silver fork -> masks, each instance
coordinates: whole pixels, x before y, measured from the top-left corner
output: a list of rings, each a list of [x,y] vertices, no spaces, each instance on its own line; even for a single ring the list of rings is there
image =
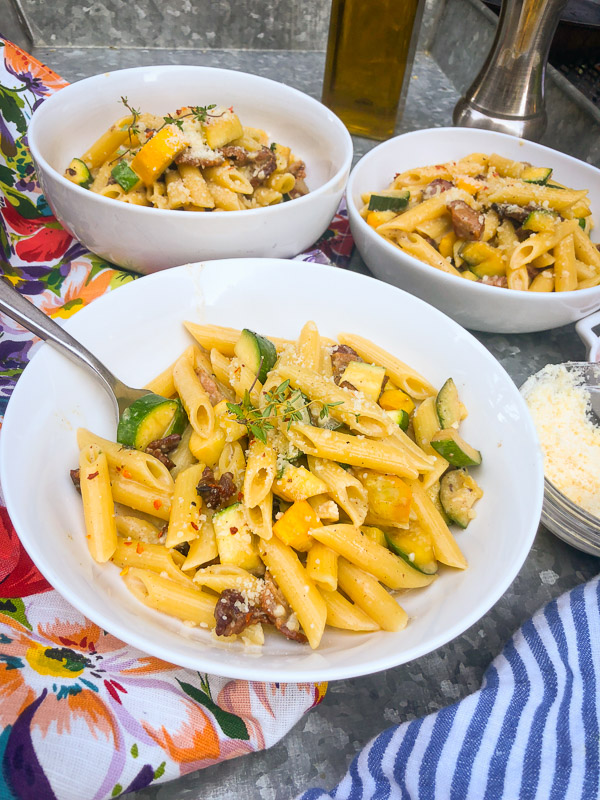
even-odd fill
[[[132,388],[126,385],[112,374],[97,358],[72,336],[17,291],[4,277],[0,282],[0,312],[4,313],[34,334],[54,347],[75,362],[85,367],[98,378],[113,401],[116,415],[118,420],[124,409],[137,399],[150,393],[148,390]]]

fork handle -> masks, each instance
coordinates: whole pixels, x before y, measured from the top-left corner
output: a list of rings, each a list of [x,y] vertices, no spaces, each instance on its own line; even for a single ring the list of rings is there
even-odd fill
[[[117,383],[115,376],[88,350],[59,325],[40,310],[31,302],[22,295],[5,279],[0,279],[0,311],[49,344],[55,347],[72,360],[85,367],[99,378],[112,399],[118,416],[118,407],[114,389]]]

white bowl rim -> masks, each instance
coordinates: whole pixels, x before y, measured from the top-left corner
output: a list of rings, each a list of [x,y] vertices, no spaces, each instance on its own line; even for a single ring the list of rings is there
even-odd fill
[[[444,324],[456,329],[470,340],[470,345],[501,373],[514,390],[514,400],[524,411],[523,422],[535,447],[535,493],[531,495],[529,508],[524,529],[528,534],[523,536],[514,549],[518,556],[513,562],[511,569],[506,571],[483,606],[476,606],[453,626],[440,633],[424,646],[415,646],[413,655],[406,660],[394,653],[379,659],[365,670],[364,665],[351,663],[346,668],[329,666],[304,670],[290,666],[289,673],[282,677],[282,673],[257,661],[256,673],[249,676],[247,667],[237,665],[233,659],[217,673],[214,662],[203,662],[201,650],[193,660],[178,656],[176,663],[167,649],[155,643],[148,649],[148,638],[123,625],[117,617],[90,605],[71,590],[69,582],[57,577],[53,569],[44,563],[38,563],[34,544],[32,561],[52,586],[76,609],[105,630],[131,646],[181,667],[210,672],[236,679],[275,681],[284,683],[349,679],[375,673],[405,664],[431,653],[460,636],[493,608],[507,590],[520,571],[532,547],[540,521],[544,496],[544,478],[542,454],[536,429],[523,397],[503,366],[475,336],[445,314],[414,295],[394,286],[390,291],[402,293],[410,302],[426,308],[428,314],[444,318]],[[142,277],[146,286],[152,281],[163,281],[173,269],[180,273],[186,269],[216,265],[220,272],[226,270],[229,263],[258,262],[265,266],[300,266],[318,276],[322,269],[337,270],[336,267],[308,262],[271,258],[235,258],[213,260],[184,265]],[[6,507],[19,536],[19,523],[18,502],[14,503],[11,488],[6,484],[3,488]],[[387,288],[386,284],[370,276],[344,270],[343,279],[356,283],[359,297],[360,287],[375,282]],[[8,435],[0,436],[0,475],[9,474]],[[111,292],[96,299],[92,305],[97,309],[110,304]],[[133,291],[140,281],[134,281],[121,286],[118,293],[121,297]],[[3,429],[12,427],[11,396],[4,418]],[[44,344],[34,355],[30,363],[34,362],[50,345]],[[69,331],[73,318],[69,318],[62,327]],[[26,534],[21,540],[30,544],[31,537]],[[20,382],[12,394],[18,398]],[[85,306],[75,317],[86,311]]]
[[[110,207],[114,208],[114,200],[88,190],[68,180],[41,155],[36,142],[37,129],[43,122],[44,110],[57,102],[56,98],[86,82],[95,82],[116,74],[147,74],[157,71],[199,70],[205,73],[233,73],[253,78],[266,83],[281,86],[317,107],[325,108],[339,130],[345,151],[343,164],[328,181],[305,195],[294,199],[294,208],[298,208],[298,203],[305,203],[316,196],[327,192],[351,167],[353,156],[353,143],[347,128],[333,112],[313,97],[284,83],[269,78],[240,71],[199,65],[155,65],[148,67],[135,67],[101,73],[71,83],[47,98],[33,113],[28,129],[28,144],[35,162],[54,176],[65,187]],[[275,213],[288,203],[279,204],[253,209],[246,209],[227,212],[226,218],[230,220],[235,219],[242,213],[245,220],[250,215]],[[134,205],[136,212],[150,214],[156,219],[160,214],[171,219],[175,213],[180,220],[183,215],[177,209],[164,209]],[[188,215],[195,220],[203,219],[204,215]],[[44,136],[42,128],[38,136]]]
[[[499,139],[514,142],[515,137],[511,135],[489,130],[458,127],[429,128],[407,132],[391,138],[373,148],[360,159],[350,173],[346,190],[346,202],[349,216],[357,217],[357,224],[362,224],[368,236],[382,245],[392,257],[398,258],[399,250],[372,229],[359,214],[352,197],[354,183],[357,171],[369,161],[372,155],[395,144],[398,140],[429,135],[433,132],[442,133],[459,130],[489,137],[494,140]],[[533,303],[551,305],[557,302],[557,298],[575,296],[586,298],[600,293],[600,285],[584,289],[579,289],[562,292],[528,292],[508,290],[500,294],[501,297],[525,297]],[[597,172],[600,181],[600,169],[579,159],[541,144],[527,140],[521,140],[539,150],[558,155],[569,162],[583,165]],[[499,288],[479,282],[462,280],[468,285],[473,292],[482,292],[491,296],[498,297]],[[424,273],[430,274],[436,268],[422,262],[410,254],[402,252],[402,255],[411,260],[413,266]],[[450,281],[450,286],[456,286],[457,276],[436,269],[436,278],[443,283]]]

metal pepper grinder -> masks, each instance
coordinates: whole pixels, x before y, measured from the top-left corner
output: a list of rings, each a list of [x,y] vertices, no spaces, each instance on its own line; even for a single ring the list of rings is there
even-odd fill
[[[551,43],[562,11],[568,0],[502,0],[501,12],[494,42],[490,52],[478,76],[454,109],[453,121],[456,126],[490,129],[528,139],[539,140],[544,132],[547,122],[544,100],[544,85],[546,64]]]

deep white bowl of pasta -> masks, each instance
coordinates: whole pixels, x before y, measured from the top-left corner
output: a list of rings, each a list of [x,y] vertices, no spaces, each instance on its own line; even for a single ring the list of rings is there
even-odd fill
[[[328,226],[342,196],[351,165],[352,142],[345,126],[329,109],[307,95],[279,82],[241,72],[197,66],[152,66],[104,73],[69,85],[44,102],[34,114],[27,136],[44,194],[60,222],[91,251],[123,267],[146,273],[204,258],[246,257],[292,257],[313,244]],[[163,117],[184,106],[232,105],[243,125],[265,130],[270,140],[286,145],[306,166],[309,194],[274,206],[221,213],[203,213],[141,206],[117,201],[88,190],[66,179],[63,174],[73,157],[80,157],[125,112],[120,99],[125,96],[131,107]]]
[[[347,189],[347,201],[352,232],[357,246],[367,265],[378,278],[400,287],[431,303],[468,328],[481,331],[505,333],[519,333],[546,330],[573,322],[600,308],[600,285],[583,289],[547,293],[506,289],[469,280],[445,273],[404,252],[376,232],[360,215],[363,194],[385,189],[399,172],[459,160],[473,153],[498,154],[514,161],[527,162],[535,166],[552,168],[552,179],[569,187],[588,190],[592,216],[596,225],[600,224],[600,171],[588,164],[539,144],[491,131],[463,128],[435,128],[403,134],[378,145],[361,159],[351,173]],[[590,233],[592,241],[599,242],[597,228]]]
[[[184,266],[130,283],[94,302],[65,323],[65,327],[129,384],[142,385],[167,366],[193,341],[182,325],[184,319],[239,328],[245,326],[273,335],[295,338],[306,321],[315,320],[323,336],[335,337],[340,331],[353,331],[376,342],[417,370],[438,388],[452,375],[469,415],[461,425],[461,434],[480,450],[484,459],[476,477],[485,494],[477,506],[477,517],[456,538],[470,565],[463,571],[443,567],[433,584],[398,597],[410,617],[406,628],[397,632],[353,633],[327,628],[317,650],[267,631],[263,649],[245,649],[241,642],[220,643],[205,629],[193,627],[144,606],[126,588],[114,563],[96,564],[88,552],[81,503],[68,475],[79,459],[75,430],[83,426],[102,436],[115,439],[113,408],[103,389],[88,374],[43,344],[18,382],[4,419],[0,453],[3,488],[8,511],[25,548],[51,584],[71,603],[104,629],[149,653],[185,667],[245,679],[287,681],[342,679],[390,668],[430,652],[463,632],[493,606],[516,576],[531,547],[540,517],[543,492],[542,462],[533,425],[522,397],[502,367],[475,338],[440,312],[411,295],[367,277],[314,264],[242,259]]]

